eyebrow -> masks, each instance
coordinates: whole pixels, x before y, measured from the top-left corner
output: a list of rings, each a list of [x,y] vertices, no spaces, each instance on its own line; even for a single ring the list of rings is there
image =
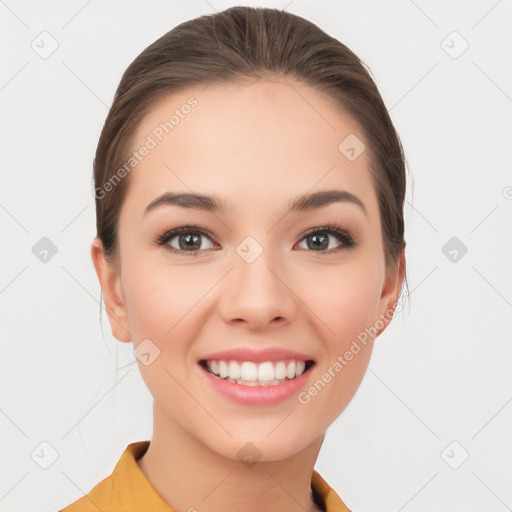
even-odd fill
[[[215,196],[210,196],[193,193],[175,193],[169,192],[163,194],[152,201],[145,209],[144,215],[155,208],[166,205],[172,205],[185,208],[210,212],[224,212],[232,207],[230,203]],[[306,194],[299,196],[289,203],[289,208],[288,213],[307,211],[327,206],[334,203],[351,203],[356,205],[361,208],[365,215],[367,215],[366,209],[363,203],[358,197],[347,191],[334,189],[319,192]]]

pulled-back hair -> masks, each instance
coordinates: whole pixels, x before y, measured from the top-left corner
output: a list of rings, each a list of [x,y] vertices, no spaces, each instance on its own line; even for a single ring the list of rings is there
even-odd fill
[[[236,6],[212,15],[206,15],[181,23],[146,48],[128,67],[122,77],[100,136],[94,161],[94,187],[103,193],[96,196],[97,235],[103,244],[105,255],[109,261],[116,260],[119,212],[130,181],[128,175],[106,193],[104,187],[130,156],[139,124],[154,104],[165,96],[195,85],[226,82],[237,83],[266,77],[289,78],[304,84],[327,96],[340,111],[348,113],[360,126],[370,153],[371,177],[378,197],[386,271],[395,269],[399,252],[405,247],[403,210],[406,188],[406,166],[402,146],[377,87],[362,61],[345,45],[302,17],[281,10]]]

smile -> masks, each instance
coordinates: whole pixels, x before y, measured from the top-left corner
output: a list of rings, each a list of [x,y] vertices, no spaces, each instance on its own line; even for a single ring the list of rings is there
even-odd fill
[[[289,360],[255,362],[251,361],[223,360],[201,360],[199,363],[207,372],[226,381],[244,386],[276,386],[295,379],[305,373],[314,365],[314,361],[310,360],[304,361],[305,360],[287,359]]]

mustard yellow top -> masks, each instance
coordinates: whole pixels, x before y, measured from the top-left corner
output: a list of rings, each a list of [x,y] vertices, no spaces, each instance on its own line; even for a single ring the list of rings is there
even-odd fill
[[[137,465],[136,460],[143,456],[149,446],[150,441],[139,441],[128,445],[114,469],[111,475],[99,482],[89,493],[58,512],[173,512],[172,508],[160,496]],[[337,494],[314,469],[311,483],[313,492],[324,502],[326,512],[352,512],[345,504]]]

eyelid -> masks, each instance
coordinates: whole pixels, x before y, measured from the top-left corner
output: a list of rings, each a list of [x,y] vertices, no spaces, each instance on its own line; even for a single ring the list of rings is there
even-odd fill
[[[338,225],[333,223],[325,223],[323,225],[311,228],[305,232],[300,239],[299,243],[307,237],[315,233],[325,233],[334,237],[341,243],[341,247],[333,250],[325,251],[308,251],[311,252],[318,252],[322,254],[331,254],[339,252],[339,251],[354,248],[359,244],[358,238],[349,230],[345,229]]]
[[[326,223],[319,226],[315,226],[305,231],[297,243],[299,243],[309,236],[316,233],[324,233],[335,237],[341,245],[337,248],[324,251],[316,251],[305,249],[300,249],[309,252],[317,252],[323,254],[331,254],[356,247],[359,243],[358,239],[354,236],[350,230],[345,229],[338,225],[333,223]],[[193,251],[180,250],[168,245],[169,241],[183,233],[197,233],[209,239],[218,246],[220,245],[216,238],[208,231],[193,223],[167,230],[156,239],[155,244],[159,246],[167,245],[167,249],[172,253],[191,255],[195,256],[205,252],[205,249],[201,250]]]
[[[196,232],[207,238],[211,240],[214,244],[219,245],[219,244],[215,237],[208,231],[193,223],[167,230],[159,236],[155,242],[156,245],[161,246],[168,244],[169,241],[183,233]],[[171,252],[183,253],[190,254],[198,254],[204,251],[187,251],[179,250],[169,246]]]

